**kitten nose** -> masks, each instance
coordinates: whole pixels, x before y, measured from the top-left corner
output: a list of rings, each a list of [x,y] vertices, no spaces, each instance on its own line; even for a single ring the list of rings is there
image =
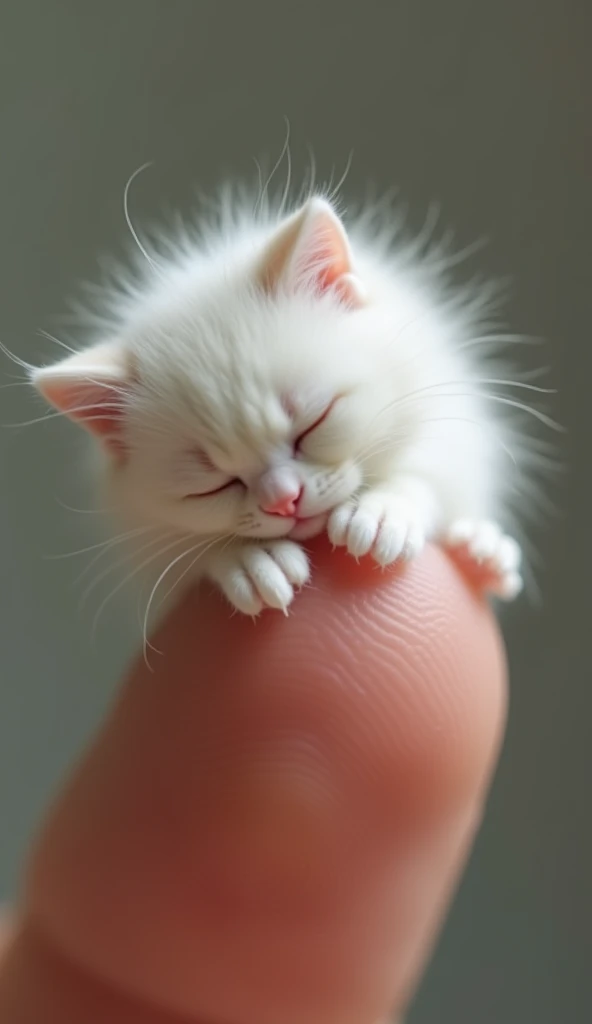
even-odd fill
[[[295,496],[285,497],[271,503],[265,503],[260,506],[265,513],[270,514],[287,517],[291,517],[295,515],[297,510],[297,503],[300,496],[300,490]]]
[[[257,490],[261,510],[268,514],[286,517],[292,517],[296,515],[298,502],[302,494],[303,488],[296,474],[290,468],[277,468],[265,472],[259,482]]]

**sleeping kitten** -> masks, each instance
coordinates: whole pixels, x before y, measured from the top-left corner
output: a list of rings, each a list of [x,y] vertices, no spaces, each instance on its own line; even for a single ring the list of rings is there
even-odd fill
[[[266,607],[286,610],[311,571],[302,542],[326,529],[332,543],[357,557],[369,555],[381,566],[416,557],[428,540],[438,540],[481,568],[484,588],[504,599],[513,599],[521,589],[520,546],[506,533],[513,468],[508,424],[492,416],[495,399],[485,387],[509,382],[485,377],[471,358],[479,343],[491,341],[488,299],[477,293],[445,291],[435,271],[392,244],[392,231],[369,211],[345,224],[331,200],[315,194],[290,214],[241,205],[167,259],[150,255],[144,281],[118,298],[111,328],[97,343],[30,375],[46,400],[94,435],[101,455],[101,485],[120,525],[138,545],[138,566],[156,568],[152,593],[206,576],[217,584],[235,609],[253,616]]]

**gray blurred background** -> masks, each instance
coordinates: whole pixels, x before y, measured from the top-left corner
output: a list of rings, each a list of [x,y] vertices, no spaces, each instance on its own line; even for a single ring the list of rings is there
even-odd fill
[[[524,349],[524,366],[550,362],[559,396],[553,413],[570,428],[564,453],[572,467],[558,499],[562,514],[541,537],[543,607],[518,606],[505,622],[513,682],[508,738],[480,840],[411,1018],[415,1024],[561,1024],[592,1019],[589,971],[592,850],[590,816],[592,678],[589,637],[590,519],[590,320],[590,122],[592,15],[586,0],[409,0],[299,3],[178,0],[7,0],[0,15],[0,339],[24,359],[52,358],[59,351],[37,334],[40,327],[65,336],[59,318],[80,278],[97,276],[97,255],[120,251],[126,234],[121,199],[127,177],[147,159],[156,165],[135,183],[131,203],[136,221],[193,203],[195,186],[208,190],[225,174],[254,175],[253,157],[278,157],[289,116],[296,177],[308,162],[307,144],[312,145],[321,176],[340,175],[354,150],[345,196],[357,196],[370,178],[381,191],[396,183],[409,203],[411,223],[420,224],[432,199],[441,202],[443,227],[454,225],[460,246],[486,234],[491,244],[474,258],[476,268],[514,280],[510,312],[514,328],[550,339],[543,349]],[[12,898],[18,884],[20,861],[45,804],[103,712],[136,638],[108,609],[94,645],[90,630],[98,598],[81,614],[78,577],[90,556],[48,562],[46,556],[84,546],[91,517],[65,510],[63,504],[88,508],[79,484],[75,432],[57,421],[16,430],[5,425],[34,417],[41,411],[24,387],[0,391],[0,578],[0,899]],[[20,371],[2,356],[2,385]]]

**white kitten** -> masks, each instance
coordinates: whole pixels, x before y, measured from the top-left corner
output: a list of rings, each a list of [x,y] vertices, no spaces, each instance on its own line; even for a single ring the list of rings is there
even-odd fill
[[[104,458],[102,472],[110,506],[137,547],[138,562],[155,569],[153,594],[200,576],[215,581],[235,608],[253,616],[266,606],[285,610],[309,576],[308,560],[300,542],[326,529],[332,542],[357,557],[369,554],[382,566],[417,555],[430,538],[461,549],[464,558],[482,565],[484,587],[510,600],[521,590],[519,544],[506,535],[512,438],[492,414],[494,402],[483,385],[508,382],[483,379],[468,350],[487,339],[489,308],[482,294],[445,292],[429,269],[391,245],[392,231],[367,213],[344,226],[331,201],[315,195],[291,215],[241,206],[168,260],[151,258],[144,282],[119,300],[109,336],[55,365],[33,371],[32,381],[50,403],[94,434]]]

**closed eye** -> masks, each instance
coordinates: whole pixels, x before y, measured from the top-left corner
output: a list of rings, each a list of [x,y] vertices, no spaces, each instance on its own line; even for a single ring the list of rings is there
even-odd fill
[[[314,431],[323,424],[330,414],[334,407],[338,399],[336,397],[318,418],[309,426],[297,436],[294,442],[294,449],[297,453],[299,451],[304,440]]]
[[[200,470],[205,473],[216,474],[218,477],[226,475],[211,459],[203,449],[196,447],[189,449],[189,454],[193,463],[197,465]],[[205,490],[192,492],[184,496],[184,500],[196,498],[203,498],[220,493],[237,484],[243,484],[238,478],[232,477],[215,487]]]
[[[232,478],[216,488],[207,491],[199,492],[195,492],[185,495],[184,500],[202,498],[215,495],[224,491],[238,484],[244,486],[241,480],[237,478]]]

